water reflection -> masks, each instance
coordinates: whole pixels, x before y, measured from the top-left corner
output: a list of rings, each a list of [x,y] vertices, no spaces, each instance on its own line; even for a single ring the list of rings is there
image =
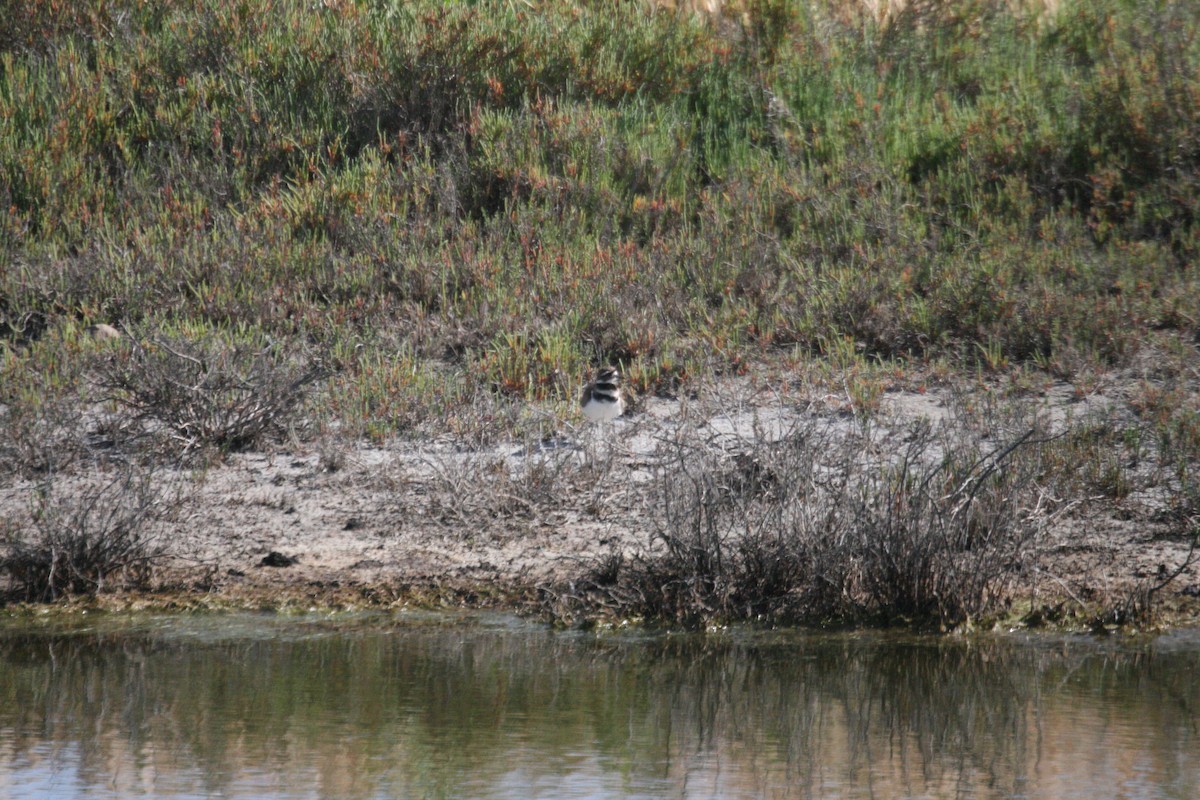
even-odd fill
[[[556,633],[508,622],[446,626],[396,626],[372,619],[326,623],[265,617],[161,618],[82,632],[0,630],[0,796],[25,797],[757,797],[1200,798],[1200,681],[1200,638],[1175,637],[1137,645],[1125,643],[913,640],[875,635],[830,637],[753,634],[619,638]]]

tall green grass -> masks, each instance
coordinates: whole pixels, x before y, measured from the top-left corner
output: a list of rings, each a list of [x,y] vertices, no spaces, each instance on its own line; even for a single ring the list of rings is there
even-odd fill
[[[672,13],[640,3],[184,1],[157,4],[88,0],[65,4],[3,3],[0,66],[0,348],[7,375],[19,374],[48,329],[68,323],[122,322],[169,336],[199,326],[255,337],[298,338],[333,354],[332,405],[382,433],[422,418],[382,396],[414,385],[437,406],[485,391],[531,399],[565,398],[589,364],[620,360],[642,390],[669,387],[691,375],[849,341],[876,358],[941,358],[966,367],[1029,363],[1069,376],[1081,366],[1123,364],[1159,330],[1194,338],[1200,328],[1197,219],[1200,185],[1200,8],[1191,3],[1065,2],[1053,16],[1016,12],[1000,2],[915,4],[881,26],[837,3],[746,2],[715,18]],[[450,389],[433,392],[428,375],[454,374]]]

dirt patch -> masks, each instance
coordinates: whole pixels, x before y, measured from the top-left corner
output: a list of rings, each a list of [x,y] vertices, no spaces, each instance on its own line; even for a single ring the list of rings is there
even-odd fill
[[[505,442],[473,449],[451,439],[347,448],[335,470],[316,444],[234,455],[201,471],[160,471],[158,479],[175,488],[172,513],[160,523],[156,536],[165,553],[156,574],[159,588],[135,602],[285,606],[300,604],[384,605],[415,601],[478,605],[528,603],[544,586],[567,587],[608,560],[644,556],[653,552],[656,514],[652,485],[665,444],[688,436],[736,459],[759,443],[787,438],[801,421],[818,422],[832,435],[862,441],[863,457],[886,461],[917,425],[946,426],[970,416],[976,437],[1001,441],[1002,429],[1038,419],[1053,436],[1090,426],[1136,425],[1122,398],[1097,391],[1085,396],[1066,384],[1002,403],[985,392],[967,395],[948,389],[889,392],[870,419],[844,412],[833,403],[759,390],[751,381],[735,381],[702,398],[644,399],[633,414],[605,426],[586,426],[566,419],[555,434],[537,441]],[[1124,465],[1124,483],[1109,493],[1086,480],[1047,479],[1044,533],[1020,582],[1022,602],[1053,616],[1065,607],[1110,605],[1158,583],[1188,561],[1190,545],[1169,478],[1146,449],[1135,466]],[[1173,612],[1193,612],[1200,604],[1200,568],[1188,565],[1154,596],[1157,603]],[[28,516],[36,482],[20,480],[0,490],[0,510],[10,521]]]

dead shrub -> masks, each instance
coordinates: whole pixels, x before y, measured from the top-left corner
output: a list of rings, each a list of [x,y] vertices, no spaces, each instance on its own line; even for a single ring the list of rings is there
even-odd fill
[[[433,519],[474,531],[501,520],[508,526],[534,525],[558,516],[568,509],[577,508],[588,514],[599,515],[613,469],[611,454],[591,455],[560,437],[550,437],[538,442],[529,442],[514,454],[488,453],[446,453],[427,461],[437,477],[427,508]]]
[[[85,435],[80,422],[80,415],[77,404],[62,398],[47,398],[31,402],[28,398],[20,398],[8,404],[0,404],[0,473],[7,472],[25,478],[56,472],[67,468],[77,460],[85,449]]]
[[[273,345],[230,344],[213,338],[194,341],[155,339],[140,341],[131,337],[132,346],[109,359],[102,369],[100,384],[139,421],[155,421],[185,452],[206,446],[237,452],[254,446],[270,435],[280,433],[305,398],[308,385],[325,375],[322,367],[313,360],[284,353]]]
[[[10,474],[27,479],[68,469],[103,448],[92,426],[102,421],[103,414],[88,404],[85,391],[86,376],[97,358],[89,342],[67,327],[56,324],[49,332],[43,331],[36,342],[6,351],[0,343],[0,478]]]
[[[662,449],[647,510],[655,524],[650,548],[616,562],[608,558],[569,590],[548,590],[546,605],[551,614],[563,619],[596,611],[694,624],[715,620],[804,621],[871,618],[954,624],[997,611],[1034,552],[1044,517],[1034,487],[1041,468],[1033,429],[989,453],[979,453],[971,440],[952,428],[935,433],[927,424],[887,434],[857,431],[838,421],[808,419],[777,441],[705,439],[695,429],[682,431]]]
[[[148,582],[154,562],[161,557],[156,527],[172,507],[148,472],[127,468],[104,483],[68,490],[51,478],[38,487],[27,525],[10,522],[2,542],[4,552],[0,558],[0,574],[7,576],[9,596],[23,601],[44,602],[64,597],[95,594],[113,586],[142,587]]]
[[[1031,429],[1008,444],[982,456],[975,447],[958,445],[935,465],[928,460],[929,434],[915,434],[896,464],[884,468],[876,479],[867,481],[852,524],[851,556],[861,564],[861,586],[865,611],[954,623],[997,610],[1014,580],[1024,573],[1026,561],[1042,525],[1033,482],[1041,472],[1040,459],[1020,449],[1031,441],[1036,431]]]

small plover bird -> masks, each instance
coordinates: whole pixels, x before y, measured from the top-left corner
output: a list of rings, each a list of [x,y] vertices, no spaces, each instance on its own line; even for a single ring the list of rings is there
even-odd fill
[[[624,413],[625,405],[619,385],[621,375],[616,367],[606,367],[597,373],[595,380],[584,386],[580,399],[580,403],[584,416],[592,422],[604,423],[612,420]]]

